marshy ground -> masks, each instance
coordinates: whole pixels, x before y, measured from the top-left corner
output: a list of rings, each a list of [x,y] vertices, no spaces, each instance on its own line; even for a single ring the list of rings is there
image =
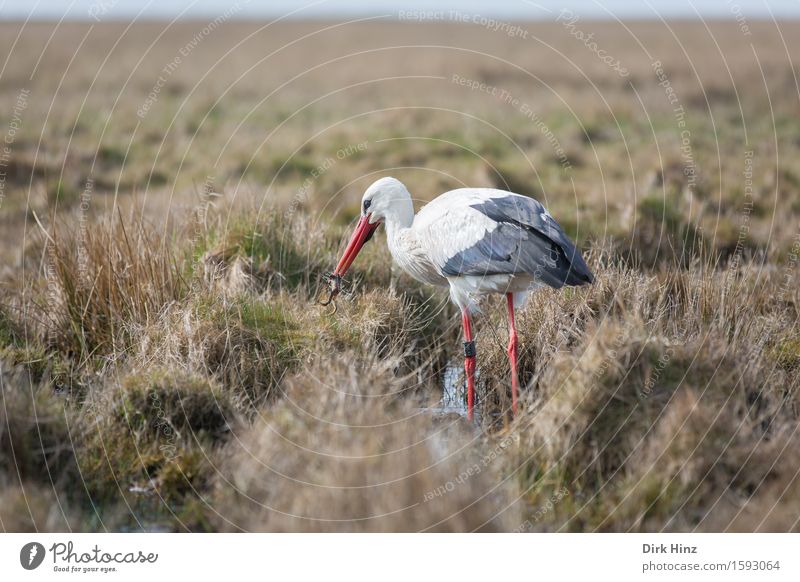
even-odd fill
[[[374,22],[219,23],[205,35],[208,23],[0,23],[0,134],[0,366],[0,530],[97,531],[797,531],[800,527],[800,331],[797,326],[800,272],[800,129],[798,71],[790,56],[800,54],[798,22],[626,23],[592,22],[518,23],[523,33],[510,35],[475,24]],[[460,322],[445,293],[421,286],[393,268],[381,233],[359,258],[335,317],[314,305],[319,278],[336,263],[366,185],[386,174],[406,182],[418,206],[444,191],[465,185],[500,187],[538,198],[583,248],[597,281],[592,287],[538,292],[519,316],[522,412],[511,420],[504,312],[498,301],[478,319],[480,427],[458,416],[426,413],[441,398],[443,373],[460,354]],[[581,39],[591,32],[613,66]]]

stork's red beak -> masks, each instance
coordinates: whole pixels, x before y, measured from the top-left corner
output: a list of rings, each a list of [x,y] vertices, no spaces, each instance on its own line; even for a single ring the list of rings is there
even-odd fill
[[[361,217],[335,270],[334,269],[333,275],[341,277],[345,274],[359,253],[364,244],[371,238],[374,232],[380,224],[380,221],[370,225],[369,219],[369,215]]]

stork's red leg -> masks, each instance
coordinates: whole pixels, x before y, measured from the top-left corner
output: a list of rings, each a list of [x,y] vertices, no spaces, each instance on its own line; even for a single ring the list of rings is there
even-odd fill
[[[514,416],[516,416],[517,410],[518,388],[517,363],[517,343],[518,345],[517,333],[515,325],[513,293],[506,293],[507,298],[509,321],[509,336],[508,353],[510,361],[511,374],[512,378],[512,411]]]
[[[468,397],[467,395],[468,419],[472,421],[474,414],[475,393],[474,380],[474,375],[476,367],[476,350],[472,333],[470,315],[465,308],[462,312],[462,320],[465,340],[464,344],[465,356],[465,372],[467,381]]]

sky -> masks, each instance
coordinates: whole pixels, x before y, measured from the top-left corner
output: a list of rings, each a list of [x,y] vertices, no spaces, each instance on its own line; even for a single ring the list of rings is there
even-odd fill
[[[800,18],[800,0],[472,0],[444,0],[437,2],[418,0],[377,0],[367,1],[345,0],[159,0],[0,0],[0,19],[31,19],[48,20],[65,18],[80,20],[105,20],[139,18],[159,19],[176,17],[195,18],[215,17],[233,9],[237,18],[274,18],[292,13],[292,18],[348,18],[361,16],[384,15],[399,19],[421,11],[428,13],[435,7],[435,11],[452,11],[505,19],[553,19],[564,7],[583,18],[696,18],[698,14],[704,18],[770,18],[771,14],[777,17]]]

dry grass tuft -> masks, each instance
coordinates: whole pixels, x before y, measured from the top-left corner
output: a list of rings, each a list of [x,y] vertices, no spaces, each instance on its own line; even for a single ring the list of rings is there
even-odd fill
[[[640,530],[664,529],[674,531],[693,529],[712,531],[778,531],[797,530],[797,498],[798,436],[783,419],[770,418],[769,414],[754,415],[751,407],[745,408],[745,398],[722,399],[695,388],[685,388],[680,391],[658,423],[653,436],[635,455],[630,464],[630,471],[618,505],[600,527],[624,527]]]
[[[546,310],[537,311],[534,304],[520,319],[524,339],[523,368],[530,373],[524,412],[511,428],[520,438],[512,459],[523,469],[520,483],[532,509],[563,488],[572,493],[539,523],[541,528],[637,530],[668,529],[779,529],[799,517],[793,481],[798,462],[791,452],[796,430],[800,377],[791,369],[777,365],[771,354],[787,318],[795,317],[791,305],[768,292],[773,274],[758,276],[732,274],[727,287],[716,282],[719,272],[701,269],[644,278],[623,268],[599,268],[597,287],[586,294],[586,303],[576,312],[568,296]],[[731,513],[731,507],[764,507],[769,497],[776,508],[759,516],[764,521],[746,522],[747,511]],[[548,352],[530,348],[528,343],[552,346]],[[786,492],[775,498],[776,482],[784,485]],[[489,364],[502,360],[499,352],[488,355]],[[775,466],[756,459],[780,460]]]
[[[242,407],[257,407],[272,396],[274,390],[286,372],[296,367],[309,344],[309,335],[301,327],[290,311],[284,310],[281,303],[251,296],[240,296],[233,299],[207,294],[199,294],[186,302],[174,305],[164,313],[161,320],[147,329],[138,356],[142,362],[158,362],[173,369],[183,370],[215,378],[234,393]]]
[[[112,410],[117,422],[125,422],[139,438],[158,438],[160,430],[165,430],[179,438],[187,439],[193,435],[201,438],[207,435],[216,436],[227,431],[229,422],[236,418],[227,394],[200,377],[189,377],[159,370],[150,370],[145,376],[133,374],[123,379],[118,401]]]
[[[406,382],[394,376],[395,357],[354,366],[345,355],[318,364],[302,375],[287,380],[286,399],[267,409],[224,452],[213,506],[219,513],[218,528],[254,531],[459,531],[504,529],[505,520],[499,513],[503,498],[502,489],[496,489],[496,467],[488,467],[456,483],[457,476],[481,464],[475,445],[482,437],[462,421],[436,422],[431,415],[419,412],[405,396]]]
[[[185,287],[167,241],[160,235],[140,222],[128,224],[122,218],[95,225],[82,236],[79,232],[68,232],[59,228],[45,250],[49,258],[47,314],[51,321],[48,331],[50,344],[59,344],[58,349],[82,359],[94,354],[115,354],[126,351],[143,327],[155,320],[167,306],[181,298]]]
[[[214,463],[215,445],[229,434],[229,426],[239,420],[229,394],[204,378],[176,372],[155,369],[140,373],[132,372],[121,378],[116,386],[104,386],[89,393],[81,409],[82,440],[76,451],[85,484],[93,501],[117,509],[117,520],[132,527],[150,528],[157,526],[182,529],[196,526],[191,508],[206,486]]]

